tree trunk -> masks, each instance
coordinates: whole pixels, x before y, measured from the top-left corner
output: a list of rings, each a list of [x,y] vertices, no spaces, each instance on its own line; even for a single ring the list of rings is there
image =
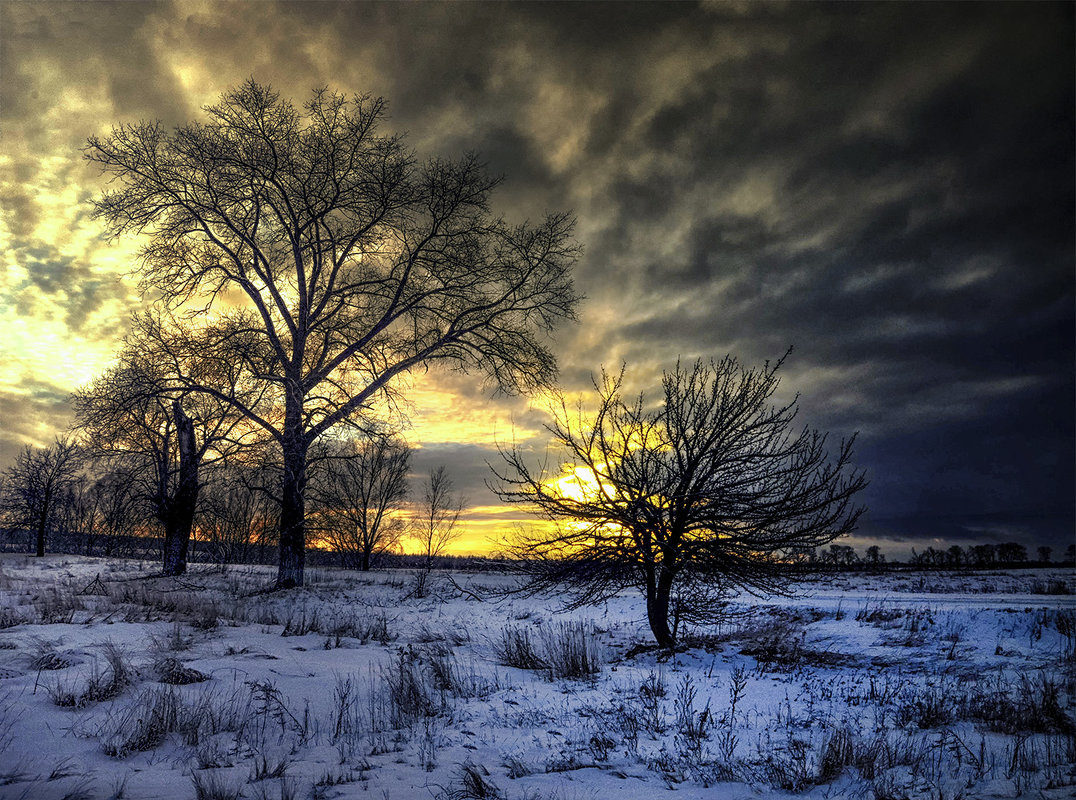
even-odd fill
[[[188,550],[199,490],[199,466],[193,422],[182,409],[178,399],[173,402],[173,413],[176,425],[179,462],[178,484],[165,515],[165,533],[163,574],[174,576],[184,574],[186,570]]]
[[[296,407],[290,395],[286,407],[285,433],[283,447],[283,467],[280,518],[279,566],[277,584],[278,588],[290,588],[303,585],[305,557],[305,492],[307,457],[307,444],[301,430],[301,406]]]
[[[43,504],[37,521],[36,532],[36,557],[43,557],[45,554],[45,543],[47,522],[50,510],[49,506],[51,502],[50,492],[46,491],[43,498]]]
[[[646,593],[647,616],[649,624],[657,644],[661,647],[670,649],[675,646],[676,641],[669,627],[669,608],[671,589],[666,580],[660,578],[656,586],[648,585]]]

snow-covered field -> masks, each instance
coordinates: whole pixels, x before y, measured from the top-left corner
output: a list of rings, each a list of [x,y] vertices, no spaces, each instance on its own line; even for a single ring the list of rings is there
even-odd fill
[[[1008,573],[844,575],[802,583],[796,599],[740,600],[741,615],[718,629],[699,631],[691,648],[670,657],[651,648],[640,597],[627,593],[603,606],[569,614],[558,613],[557,598],[490,600],[511,578],[493,573],[434,575],[427,597],[415,597],[412,574],[312,570],[302,590],[265,594],[272,570],[236,566],[224,574],[197,566],[182,580],[153,577],[154,564],[58,556],[42,559],[3,555],[0,566],[0,798],[441,798],[572,799],[696,797],[1071,797],[1076,783],[1076,603],[1072,571],[1031,570]]]

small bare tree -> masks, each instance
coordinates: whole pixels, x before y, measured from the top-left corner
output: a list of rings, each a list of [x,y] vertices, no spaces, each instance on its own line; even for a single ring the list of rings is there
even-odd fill
[[[411,452],[405,443],[395,437],[376,434],[362,440],[348,439],[332,447],[323,459],[315,482],[314,495],[322,537],[341,558],[345,566],[369,570],[378,555],[395,547],[407,530],[402,512],[409,493],[408,479]]]
[[[244,450],[242,459],[230,459],[214,472],[214,479],[203,489],[196,529],[197,541],[203,543],[209,558],[223,568],[226,564],[247,562],[268,563],[269,551],[277,546],[279,510],[279,465],[274,463],[267,446],[263,444]]]
[[[166,575],[180,575],[186,571],[188,550],[205,469],[219,464],[251,442],[255,431],[224,397],[237,397],[237,369],[198,359],[189,331],[173,331],[173,336],[162,335],[155,317],[144,315],[135,320],[135,333],[129,338],[116,363],[89,386],[73,394],[78,427],[88,450],[106,465],[111,481],[125,481],[132,500],[164,529],[162,572]],[[200,373],[202,381],[215,387],[217,394],[195,393],[174,388],[176,374]]]
[[[47,538],[61,517],[60,510],[65,491],[74,482],[82,460],[81,452],[72,439],[59,436],[51,446],[41,449],[28,444],[4,474],[4,492],[0,500],[0,509],[7,524],[12,527],[29,529],[33,532],[36,556],[45,556]]]
[[[128,470],[107,471],[97,477],[90,488],[91,502],[96,511],[96,533],[100,536],[103,556],[128,557],[133,555],[135,537],[140,532],[144,534],[147,530],[146,522],[148,518],[146,498],[139,495]]]
[[[521,535],[508,549],[529,570],[531,591],[557,587],[575,592],[574,606],[609,598],[626,587],[637,587],[645,596],[649,624],[659,646],[674,646],[677,620],[703,622],[719,616],[728,590],[735,586],[761,592],[781,592],[788,584],[779,559],[802,548],[819,546],[853,530],[862,511],[851,500],[866,483],[861,473],[850,471],[852,441],[842,442],[831,461],[824,436],[805,428],[798,434],[792,430],[798,400],[774,407],[769,404],[777,388],[780,363],[747,370],[730,356],[719,362],[700,362],[664,373],[662,397],[653,405],[642,395],[632,400],[622,394],[623,373],[596,381],[597,412],[570,414],[562,401],[549,430],[564,456],[556,471],[532,467],[519,449],[502,450],[506,465],[493,488],[505,501],[523,503],[550,522],[551,529]]]
[[[59,526],[67,532],[68,539],[67,546],[70,552],[78,552],[80,547],[84,555],[92,556],[94,547],[100,534],[98,497],[94,489],[93,479],[84,472],[76,477],[66,490],[62,502],[62,520]]]
[[[459,535],[457,524],[466,502],[462,495],[455,493],[454,485],[445,468],[442,464],[430,472],[423,488],[423,494],[413,526],[411,537],[418,543],[420,554],[423,558],[423,566],[420,572],[414,594],[421,597],[425,594],[426,583],[436,558],[444,553],[445,548]]]
[[[276,505],[267,494],[243,481],[234,469],[222,470],[217,480],[207,486],[202,494],[202,507],[197,528],[198,541],[204,544],[209,557],[223,569],[229,563],[248,563],[254,559],[267,534],[276,526]]]

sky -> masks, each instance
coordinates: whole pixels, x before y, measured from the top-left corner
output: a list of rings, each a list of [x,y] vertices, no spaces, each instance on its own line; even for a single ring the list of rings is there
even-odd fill
[[[223,91],[252,77],[299,103],[318,86],[385,97],[393,128],[422,156],[457,157],[474,150],[503,181],[491,200],[494,211],[516,221],[571,210],[584,253],[574,272],[585,298],[577,323],[560,328],[553,341],[565,393],[584,392],[596,371],[626,365],[631,388],[651,391],[675,361],[732,355],[753,365],[794,350],[783,371],[782,392],[799,392],[803,421],[839,437],[858,433],[856,460],[872,482],[862,498],[870,509],[852,543],[900,555],[915,547],[1013,540],[1062,548],[1073,541],[1076,449],[1074,203],[1074,6],[1070,3],[472,3],[4,2],[0,14],[0,466],[9,463],[25,443],[46,443],[72,421],[67,395],[107,366],[140,302],[131,271],[138,240],[109,241],[90,211],[104,180],[81,156],[86,139],[122,122],[159,119],[168,127],[196,119]],[[413,380],[410,439],[418,473],[444,463],[471,505],[457,551],[477,551],[526,515],[500,505],[485,486],[498,441],[543,448],[544,398],[494,397],[479,376],[429,373]]]

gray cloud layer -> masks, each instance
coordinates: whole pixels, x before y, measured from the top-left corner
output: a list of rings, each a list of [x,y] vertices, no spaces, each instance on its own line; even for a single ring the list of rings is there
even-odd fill
[[[580,325],[558,336],[565,387],[582,388],[600,365],[628,364],[640,386],[677,358],[734,354],[754,363],[796,347],[785,377],[811,422],[844,433],[861,430],[860,460],[872,473],[870,501],[875,528],[898,537],[953,536],[974,527],[1010,531],[1018,518],[1030,535],[1072,535],[1073,477],[1073,12],[1071,4],[527,4],[75,4],[4,3],[1,128],[13,159],[2,193],[13,249],[29,278],[3,288],[16,308],[46,295],[56,299],[73,331],[93,318],[91,336],[113,338],[127,291],[86,272],[105,244],[61,251],[34,236],[51,207],[30,190],[49,169],[90,193],[100,186],[78,161],[77,147],[103,125],[131,118],[187,119],[221,90],[252,75],[298,100],[317,85],[386,95],[395,124],[420,152],[452,155],[476,149],[505,180],[495,200],[509,218],[572,207],[586,251],[577,280],[589,298]],[[477,480],[474,447],[466,446],[457,457],[469,485]],[[5,453],[18,437],[4,417]],[[108,307],[113,318],[94,319],[92,311]],[[45,408],[23,395],[20,409]]]

